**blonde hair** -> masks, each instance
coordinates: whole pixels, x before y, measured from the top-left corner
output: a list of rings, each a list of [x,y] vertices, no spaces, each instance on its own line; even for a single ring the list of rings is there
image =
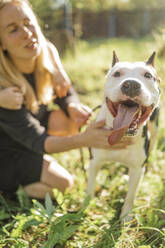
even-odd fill
[[[39,103],[47,104],[52,98],[53,94],[52,75],[56,73],[56,68],[55,57],[59,55],[55,47],[51,43],[47,41],[42,32],[40,28],[36,17],[33,11],[31,6],[27,0],[0,0],[0,11],[7,3],[17,3],[21,5],[26,4],[29,8],[31,12],[34,23],[38,37],[38,40],[41,48],[41,52],[39,56],[38,56],[36,60],[35,75],[36,96],[33,89],[23,75],[14,65],[8,55],[3,49],[0,42],[0,87],[5,88],[11,86],[17,86],[23,91],[25,101],[24,102],[26,107],[33,112],[37,111]]]

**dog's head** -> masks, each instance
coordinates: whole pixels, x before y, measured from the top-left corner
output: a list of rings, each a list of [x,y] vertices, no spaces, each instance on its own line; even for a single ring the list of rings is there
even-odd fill
[[[111,114],[114,118],[113,123],[113,130],[112,134],[109,139],[109,144],[114,144],[120,140],[124,134],[130,135],[134,135],[137,131],[139,126],[143,124],[149,117],[154,109],[158,104],[160,96],[160,92],[158,83],[160,80],[158,76],[154,67],[154,63],[155,51],[146,62],[137,62],[133,63],[127,62],[119,62],[119,61],[114,51],[113,56],[112,68],[109,71],[107,75],[107,80],[104,89],[104,95],[107,107]]]

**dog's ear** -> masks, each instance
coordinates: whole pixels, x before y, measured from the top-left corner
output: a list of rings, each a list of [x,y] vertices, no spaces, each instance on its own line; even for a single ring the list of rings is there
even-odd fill
[[[118,61],[119,63],[119,60],[114,50],[113,53],[113,57],[112,64],[112,68]]]
[[[148,65],[150,65],[154,67],[154,61],[156,53],[155,50],[153,53],[149,58],[146,63]]]

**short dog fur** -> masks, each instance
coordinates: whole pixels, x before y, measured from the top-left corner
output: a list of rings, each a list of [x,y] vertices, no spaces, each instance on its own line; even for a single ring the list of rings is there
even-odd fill
[[[144,165],[148,157],[149,152],[154,142],[155,134],[158,124],[158,118],[159,106],[160,92],[158,84],[160,80],[154,67],[154,63],[155,51],[146,62],[137,62],[133,63],[127,62],[119,62],[117,55],[113,51],[113,59],[112,66],[107,75],[107,79],[104,87],[103,102],[96,120],[105,120],[106,123],[105,127],[113,130],[109,138],[109,142],[112,146],[121,140],[124,136],[129,135],[134,136],[134,143],[121,150],[105,150],[92,148],[91,151],[92,156],[89,170],[87,190],[87,195],[93,195],[95,190],[95,184],[97,173],[105,161],[115,162],[119,162],[126,165],[129,169],[129,175],[128,190],[120,216],[120,217],[126,221],[131,220],[131,212],[138,189],[140,183],[143,177],[145,167]]]

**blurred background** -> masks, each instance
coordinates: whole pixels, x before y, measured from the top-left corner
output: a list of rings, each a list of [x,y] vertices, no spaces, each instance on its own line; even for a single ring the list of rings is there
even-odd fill
[[[30,0],[39,18],[43,30],[45,34],[51,41],[55,43],[60,52],[63,52],[68,46],[74,50],[75,42],[80,39],[89,40],[87,39],[122,37],[128,37],[137,39],[150,34],[156,29],[161,28],[165,25],[165,0],[91,0]]]

